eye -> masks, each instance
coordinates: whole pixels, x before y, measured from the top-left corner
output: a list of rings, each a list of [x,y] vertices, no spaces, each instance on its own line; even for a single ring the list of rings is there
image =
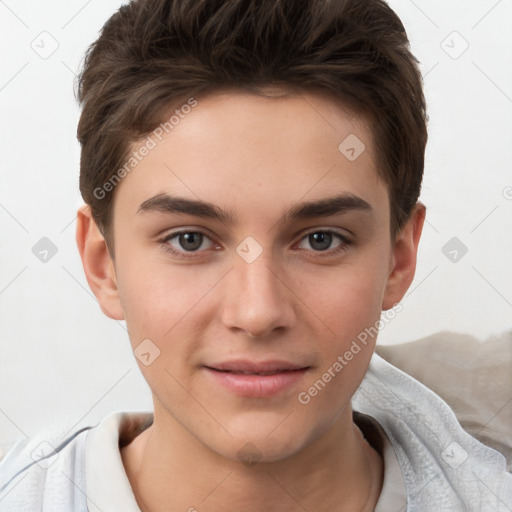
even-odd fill
[[[160,242],[166,252],[181,258],[194,258],[201,257],[206,250],[212,248],[217,249],[221,248],[216,244],[204,233],[200,231],[186,230],[172,233],[163,238]],[[311,250],[321,256],[331,256],[342,251],[346,251],[352,242],[349,238],[339,233],[329,230],[318,230],[305,235],[298,244],[299,249]],[[332,246],[336,240],[339,242],[333,248]]]
[[[299,248],[306,249],[309,248],[303,246],[305,241],[311,248],[315,252],[327,252],[332,253],[347,249],[351,242],[347,237],[337,232],[326,230],[317,230],[319,231],[312,232],[306,235],[299,244]],[[339,242],[334,248],[331,247],[336,238]]]
[[[201,249],[207,249],[215,245],[208,236],[201,232],[188,230],[190,231],[182,231],[170,234],[161,241],[166,251],[178,256],[189,257],[194,257],[196,252],[202,252]]]

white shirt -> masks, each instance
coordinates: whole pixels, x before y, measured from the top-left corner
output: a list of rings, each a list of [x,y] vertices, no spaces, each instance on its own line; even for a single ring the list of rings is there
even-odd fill
[[[384,457],[384,483],[375,512],[403,511],[414,512],[455,512],[468,511],[489,512],[512,511],[512,477],[505,469],[505,457],[471,437],[460,426],[451,410],[440,398],[421,384],[374,354],[368,371],[353,400],[354,420],[366,437]],[[24,439],[17,442],[0,462],[0,512],[140,512],[122,462],[119,444],[126,444],[153,422],[152,412],[114,412],[104,418],[98,425],[84,428],[64,437],[55,432],[42,432],[29,440]]]

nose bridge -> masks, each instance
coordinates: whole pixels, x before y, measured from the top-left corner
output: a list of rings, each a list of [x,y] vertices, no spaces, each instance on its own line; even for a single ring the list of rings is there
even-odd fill
[[[252,247],[250,249],[251,258],[245,258],[243,255],[235,261],[233,274],[242,290],[246,294],[254,301],[266,300],[275,301],[282,293],[281,287],[283,286],[278,276],[279,275],[278,264],[272,254],[271,249],[266,249],[257,254]]]
[[[263,247],[253,236],[247,236],[236,248],[237,255],[234,260],[234,269],[235,273],[241,281],[251,286],[261,281],[274,280],[277,273],[274,269],[278,264],[274,256],[270,242]]]
[[[250,337],[257,337],[262,336],[279,327],[289,326],[293,320],[293,306],[290,301],[290,295],[282,281],[279,262],[273,257],[271,249],[258,248],[249,240],[247,247],[242,243],[237,249],[238,254],[234,259],[233,268],[229,275],[230,282],[228,298],[224,306],[223,318],[227,327],[243,329]]]

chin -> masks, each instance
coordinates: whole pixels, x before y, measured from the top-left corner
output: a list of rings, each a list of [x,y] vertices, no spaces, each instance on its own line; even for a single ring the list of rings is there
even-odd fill
[[[252,438],[248,437],[245,439],[234,439],[229,448],[223,445],[219,454],[226,458],[243,463],[245,466],[250,467],[256,464],[269,463],[273,463],[284,460],[294,455],[302,449],[302,443],[291,443],[289,439],[281,441],[277,440],[270,441],[267,439]]]
[[[296,423],[293,429],[283,423],[284,415],[271,422],[247,422],[244,426],[239,422],[236,429],[232,428],[228,429],[232,437],[225,436],[210,445],[213,450],[223,457],[236,461],[242,462],[248,466],[258,463],[270,463],[280,461],[296,455],[318,437],[314,432],[310,432],[306,427],[302,431]]]

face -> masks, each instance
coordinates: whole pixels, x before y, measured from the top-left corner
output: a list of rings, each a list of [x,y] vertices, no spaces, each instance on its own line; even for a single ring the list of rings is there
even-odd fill
[[[265,461],[283,459],[312,444],[347,419],[351,397],[364,377],[376,340],[371,338],[353,348],[361,332],[377,323],[382,309],[393,305],[387,285],[394,261],[387,187],[378,177],[371,135],[363,120],[350,114],[332,99],[312,93],[268,98],[241,92],[213,94],[199,101],[117,185],[113,207],[116,293],[141,370],[153,393],[156,425],[180,430],[218,454],[234,459],[246,450],[255,450]]]

